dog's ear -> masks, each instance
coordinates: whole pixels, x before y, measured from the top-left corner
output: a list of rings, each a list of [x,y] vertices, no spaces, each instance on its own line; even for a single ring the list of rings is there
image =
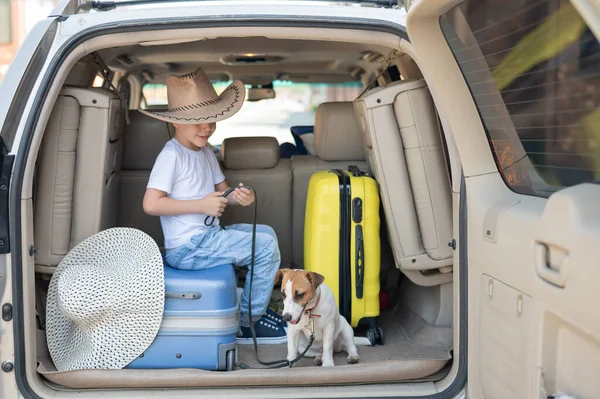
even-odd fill
[[[324,282],[325,277],[320,274],[313,272],[309,272],[308,271],[307,276],[313,287],[315,289],[319,286]]]
[[[281,283],[283,278],[285,275],[285,274],[289,272],[290,270],[289,268],[285,268],[283,269],[279,269],[275,276],[274,281],[274,285],[277,285]]]

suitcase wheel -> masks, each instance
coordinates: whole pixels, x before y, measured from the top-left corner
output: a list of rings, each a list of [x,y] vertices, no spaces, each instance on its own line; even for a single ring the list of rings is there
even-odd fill
[[[377,327],[373,326],[375,327],[370,327],[366,332],[366,337],[369,341],[371,346],[373,346],[378,345],[376,344],[383,345],[384,343],[384,335],[383,330],[381,327]]]
[[[369,341],[371,346],[375,346],[376,344],[376,329],[374,328],[369,328],[366,332],[366,337]]]
[[[235,350],[231,350],[227,352],[226,363],[226,370],[228,371],[232,371],[235,367]]]
[[[376,330],[376,339],[378,344],[383,345],[384,343],[384,335],[383,330],[381,327],[377,327]]]

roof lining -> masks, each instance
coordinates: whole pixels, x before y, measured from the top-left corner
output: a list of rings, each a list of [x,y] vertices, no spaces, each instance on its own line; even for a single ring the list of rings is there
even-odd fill
[[[379,65],[361,58],[365,52],[376,52],[386,56],[399,47],[400,38],[391,34],[350,29],[326,29],[317,31],[304,28],[265,28],[245,27],[243,36],[238,29],[184,29],[165,32],[167,37],[153,37],[152,46],[139,44],[148,42],[147,35],[134,42],[130,40],[122,45],[98,51],[103,59],[112,67],[128,73],[139,74],[143,71],[150,72],[155,83],[163,83],[166,76],[172,73],[184,73],[202,66],[215,81],[225,78],[236,79],[243,76],[251,85],[264,81],[264,76],[270,76],[273,81],[284,75],[314,75],[310,81],[328,83],[358,80],[351,72],[358,68],[372,73]],[[282,57],[282,61],[272,64],[226,65],[219,60],[232,54],[241,55],[248,53]],[[119,56],[125,56],[125,63],[117,61]],[[257,77],[255,82],[253,76]]]

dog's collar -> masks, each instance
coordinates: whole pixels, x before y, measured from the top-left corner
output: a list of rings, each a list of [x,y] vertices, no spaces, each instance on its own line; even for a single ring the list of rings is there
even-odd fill
[[[306,315],[310,318],[316,317],[318,318],[322,316],[320,315],[311,313],[313,312],[313,311],[318,305],[320,301],[320,290],[315,303],[311,308],[307,309],[305,308],[298,319],[293,321],[288,322],[291,323],[289,324],[295,325],[299,323],[302,317],[302,315]]]
[[[312,314],[312,312],[318,305],[320,301],[320,290],[315,303],[315,304],[312,308],[304,310],[304,314],[308,315],[310,317],[321,317],[320,315]]]

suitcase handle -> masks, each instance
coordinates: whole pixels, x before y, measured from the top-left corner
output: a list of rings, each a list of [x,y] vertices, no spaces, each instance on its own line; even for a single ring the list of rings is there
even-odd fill
[[[358,299],[363,299],[364,275],[364,256],[363,231],[361,225],[356,225],[355,232],[355,244],[356,242],[355,254],[356,288],[356,295]]]
[[[352,173],[354,177],[359,177],[363,176],[363,174],[358,167],[359,166],[354,165],[350,165],[348,168],[349,172],[351,172]]]
[[[354,177],[372,177],[372,175],[370,173],[361,171],[359,167],[355,165],[349,165],[348,170]]]
[[[165,295],[166,298],[187,299],[188,300],[200,299],[201,295],[199,292],[166,292]]]

